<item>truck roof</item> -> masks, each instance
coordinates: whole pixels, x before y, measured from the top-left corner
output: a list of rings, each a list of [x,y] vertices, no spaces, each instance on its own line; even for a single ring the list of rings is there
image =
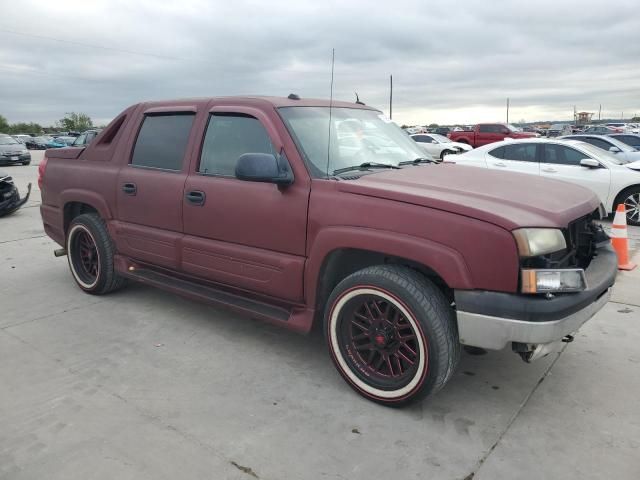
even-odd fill
[[[223,96],[219,97],[207,97],[175,99],[139,102],[149,108],[160,107],[168,107],[185,105],[198,106],[207,104],[212,101],[224,105],[224,104],[242,106],[260,106],[262,107],[271,106],[275,108],[300,106],[311,107],[309,106],[326,107],[332,106],[339,108],[350,108],[378,110],[370,106],[348,102],[334,100],[331,102],[326,99],[316,99],[300,97],[299,99],[294,99],[286,97],[264,96]]]

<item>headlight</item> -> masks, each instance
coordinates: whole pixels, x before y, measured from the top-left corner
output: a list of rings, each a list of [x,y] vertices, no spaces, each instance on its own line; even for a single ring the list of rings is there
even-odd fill
[[[567,292],[578,292],[587,288],[585,274],[583,269],[568,269],[558,270],[536,269],[523,269],[521,275],[522,293],[534,293]]]
[[[524,228],[513,231],[516,241],[520,257],[530,257],[542,255],[555,252],[566,249],[566,242],[562,231],[558,229],[538,228]]]

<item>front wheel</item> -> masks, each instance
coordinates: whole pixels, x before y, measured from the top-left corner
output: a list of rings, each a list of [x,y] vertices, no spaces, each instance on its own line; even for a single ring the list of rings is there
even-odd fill
[[[351,275],[338,284],[329,298],[324,321],[325,335],[334,364],[348,384],[364,397],[385,405],[401,405],[435,393],[449,380],[459,359],[460,349],[454,313],[443,293],[424,276],[406,267],[390,265],[367,267]]]
[[[445,150],[441,152],[440,156],[441,160],[444,160],[446,156],[454,153],[453,151],[449,150]]]
[[[629,225],[640,226],[640,186],[635,186],[623,191],[618,197],[614,205],[614,212],[619,204],[624,204],[626,213],[626,220]]]

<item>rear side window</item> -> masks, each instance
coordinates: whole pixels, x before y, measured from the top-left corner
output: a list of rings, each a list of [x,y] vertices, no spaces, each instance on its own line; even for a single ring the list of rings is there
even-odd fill
[[[131,164],[138,166],[177,171],[181,170],[184,156],[193,120],[195,114],[162,114],[160,115],[147,115],[139,132],[134,149]]]
[[[206,132],[198,172],[207,174],[229,176],[235,176],[235,169],[238,158],[245,153],[260,153],[275,154],[274,148],[266,130],[259,120],[251,116],[239,114],[212,114],[209,120]]]
[[[515,160],[520,161],[535,162],[537,161],[536,154],[536,144],[527,144],[512,144],[504,146],[504,160]]]
[[[550,144],[544,144],[545,158],[545,162],[548,163],[566,165],[579,165],[581,160],[589,156],[572,148],[560,145]]]
[[[483,125],[479,125],[479,132],[482,133],[498,133],[502,132],[503,128],[501,125],[487,124]]]
[[[598,138],[581,138],[579,139],[587,143],[591,144],[604,150],[609,150],[609,149],[612,145],[606,141]]]
[[[505,148],[504,146],[497,148],[490,151],[489,154],[490,155],[496,158],[502,159],[504,158],[504,154]]]

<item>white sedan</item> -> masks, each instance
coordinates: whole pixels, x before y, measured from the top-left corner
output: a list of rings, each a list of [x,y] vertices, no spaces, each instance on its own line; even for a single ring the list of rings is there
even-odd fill
[[[579,184],[593,190],[598,196],[608,212],[613,212],[619,203],[623,203],[626,208],[626,213],[629,224],[640,225],[640,161],[628,162],[618,156],[587,143],[575,140],[535,139],[523,139],[497,142],[486,145],[446,160],[458,164],[538,175]]]
[[[467,144],[452,141],[445,136],[437,134],[415,134],[410,137],[415,141],[428,153],[435,158],[444,159],[445,155],[461,153],[472,150],[471,146]]]

